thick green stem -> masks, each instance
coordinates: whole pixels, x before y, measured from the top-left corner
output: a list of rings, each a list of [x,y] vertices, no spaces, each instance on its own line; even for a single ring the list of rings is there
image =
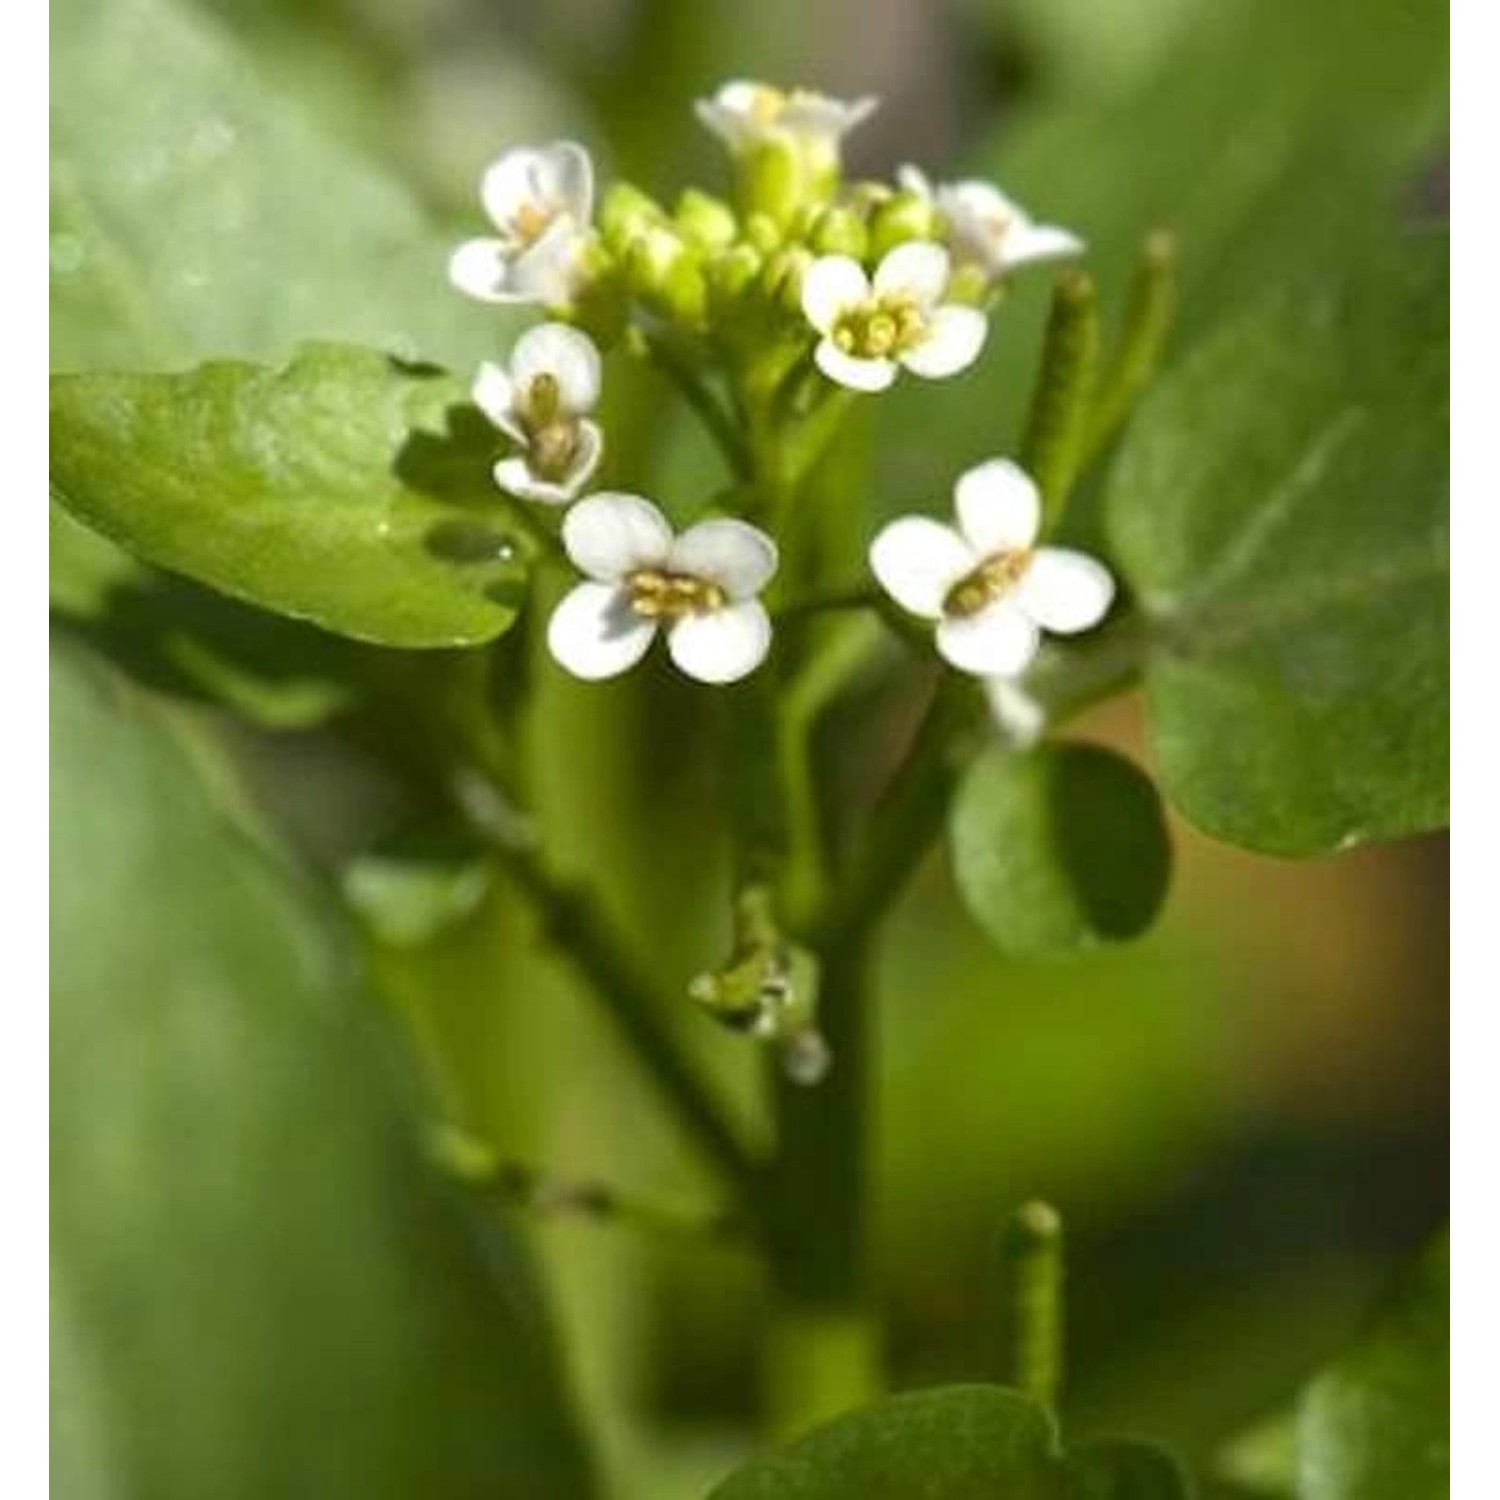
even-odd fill
[[[781,1438],[874,1398],[881,1388],[878,1328],[867,1303],[866,1164],[869,1136],[868,1062],[870,1053],[869,954],[863,935],[820,954],[819,1026],[832,1052],[832,1068],[822,1082],[810,1088],[791,1081],[778,1069],[773,1083],[779,1146],[769,1185],[768,1241],[774,1304],[766,1351],[767,1417],[773,1436]]]
[[[700,374],[698,362],[688,356],[666,334],[647,337],[647,348],[655,364],[673,383],[715,441],[734,474],[742,480],[752,474],[752,459],[742,432]]]

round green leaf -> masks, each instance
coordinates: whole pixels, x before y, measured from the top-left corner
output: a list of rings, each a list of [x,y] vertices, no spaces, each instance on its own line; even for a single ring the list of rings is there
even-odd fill
[[[1053,1425],[1037,1404],[1020,1394],[994,1386],[945,1386],[902,1395],[828,1424],[780,1452],[752,1461],[711,1492],[710,1500],[916,1500],[1047,1500],[1064,1500]]]
[[[1296,1427],[1299,1500],[1447,1500],[1449,1493],[1449,1248],[1445,1235],[1415,1266],[1361,1341],[1308,1386],[1299,1404]]]
[[[956,884],[971,914],[1002,949],[1018,956],[1046,956],[1087,950],[1134,937],[1147,929],[1164,900],[1170,869],[1170,847],[1159,800],[1151,782],[1129,762],[1108,749],[1082,744],[1045,745],[1022,755],[995,750],[975,762],[959,789],[950,817],[950,845]]]
[[[1111,476],[1105,512],[1116,557],[1148,620],[1147,694],[1164,789],[1187,817],[1214,836],[1271,853],[1310,854],[1441,826],[1447,818],[1448,707],[1447,520],[1447,243],[1438,239],[1412,244],[1338,285],[1275,296],[1201,346],[1144,404]]]
[[[55,655],[52,690],[51,1101],[54,1470],[69,1493],[181,1500],[359,1496],[366,1500],[588,1497],[592,1480],[564,1403],[530,1268],[517,1240],[429,1167],[377,1010],[354,986],[355,965],[330,910],[219,816],[192,761],[158,722],[77,655]]]
[[[52,476],[57,496],[72,514],[141,557],[275,612],[310,621],[336,633],[390,647],[469,646],[496,636],[514,620],[532,547],[527,533],[488,475],[495,438],[457,382],[425,367],[408,367],[370,350],[310,344],[283,370],[225,361],[180,374],[54,376],[52,382]]]

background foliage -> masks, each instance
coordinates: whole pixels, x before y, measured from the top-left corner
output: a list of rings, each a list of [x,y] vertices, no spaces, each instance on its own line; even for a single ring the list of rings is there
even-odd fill
[[[1075,727],[1105,751],[1054,750],[1024,771],[1034,784],[1119,779],[1140,793],[1109,847],[1136,850],[1128,892],[1086,850],[1090,829],[1043,827],[983,763],[956,807],[952,869],[935,860],[898,913],[881,976],[877,1154],[880,1281],[899,1383],[969,1383],[862,1420],[1024,1430],[1039,1492],[1110,1496],[1087,1438],[1136,1430],[1173,1444],[1211,1491],[1331,1500],[1443,1494],[1435,1369],[1444,1361],[1446,1292],[1431,1254],[1384,1314],[1381,1289],[1443,1217],[1444,852],[1434,839],[1294,865],[1228,847],[1307,855],[1441,826],[1446,738],[1443,187],[1446,33],[1439,9],[1386,0],[996,0],[707,6],[676,0],[536,6],[355,0],[58,0],[54,7],[54,524],[54,1072],[56,1463],[65,1494],[203,1495],[209,1473],[250,1492],[703,1496],[744,1456],[760,1289],[748,1259],[564,1222],[522,1226],[432,1169],[415,1121],[440,1116],[507,1156],[675,1194],[698,1172],[502,877],[460,843],[411,839],[427,736],[401,697],[477,670],[450,651],[507,625],[525,541],[484,484],[483,441],[450,420],[456,374],[507,345],[507,327],[447,289],[446,247],[476,226],[473,177],[503,143],[571,133],[654,192],[720,169],[687,104],[723,76],[764,74],[888,97],[852,155],[873,172],[901,160],[994,174],[1043,216],[1085,233],[1110,317],[1118,317],[1140,235],[1165,222],[1182,236],[1182,315],[1169,369],[1109,470],[1068,519],[1077,539],[1107,543],[1150,620],[1145,698],[1112,702]],[[668,974],[691,975],[723,950],[722,853],[709,842],[724,724],[668,673],[597,689],[538,674],[539,803],[563,860],[600,878],[613,910]],[[903,388],[871,427],[872,459],[830,473],[825,552],[851,578],[878,518],[941,503],[958,468],[1008,447],[1020,427],[1047,295],[1043,277],[1008,300],[984,364],[942,391]],[[1061,1204],[1072,1239],[1068,1459],[984,1382],[1002,1377],[995,1244],[1006,1207],[1034,1193]],[[711,458],[646,374],[610,380],[614,475],[671,500],[715,483]],[[891,679],[823,749],[850,787],[877,782],[907,731],[912,667],[893,654]],[[683,1007],[679,1030],[753,1121],[751,1059]],[[796,1492],[774,1467],[726,1482],[724,1496]],[[974,858],[974,822],[1008,829],[1015,860]],[[1033,933],[1003,918],[1017,888],[1049,893]],[[512,632],[500,646],[501,686],[525,674],[534,644]],[[298,427],[320,460],[292,474],[275,445]],[[401,1018],[419,1065],[378,1026],[378,1001]],[[298,499],[322,499],[313,535]]]

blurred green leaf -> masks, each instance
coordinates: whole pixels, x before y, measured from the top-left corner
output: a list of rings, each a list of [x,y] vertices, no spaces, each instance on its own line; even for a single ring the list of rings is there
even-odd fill
[[[1019,1393],[993,1386],[946,1386],[904,1394],[831,1422],[783,1450],[752,1461],[711,1492],[710,1500],[793,1500],[910,1500],[939,1495],[945,1500],[1061,1500],[1060,1472],[1051,1421],[1037,1404]]]
[[[1170,871],[1170,849],[1159,799],[1149,779],[1118,754],[1098,746],[1058,743],[1020,755],[997,750],[975,762],[952,804],[950,842],[956,885],[970,912],[1000,948],[1015,956],[1041,956],[1083,951],[1134,937],[1149,927],[1165,896]]]
[[[1445,1500],[1449,1493],[1449,1244],[1445,1234],[1419,1261],[1361,1341],[1314,1381],[1301,1398],[1297,1418],[1298,1500]]]
[[[1093,1441],[1071,1449],[1067,1459],[1067,1500],[1190,1500],[1191,1487],[1175,1457],[1163,1449],[1137,1440],[1112,1438]]]
[[[170,0],[59,0],[52,10],[52,360],[55,368],[164,368],[225,356],[280,359],[304,338],[338,338],[464,367],[493,350],[498,321],[454,291],[445,279],[449,240],[428,224],[406,191],[311,123],[255,73],[217,23]]]
[[[997,1500],[1187,1500],[1188,1490],[1175,1460],[1159,1449],[1129,1440],[1104,1440],[1085,1444],[1065,1454],[1059,1449],[1053,1422],[1040,1405],[1021,1393],[995,1385],[955,1385],[905,1393],[829,1423],[781,1451],[751,1461],[711,1492],[711,1500],[848,1500]]]
[[[487,470],[494,436],[455,380],[366,350],[311,344],[282,370],[224,361],[180,375],[55,375],[52,384],[52,473],[59,499],[76,515],[145,558],[261,606],[361,640],[401,647],[471,646],[508,628],[522,595],[531,545],[515,514],[496,492]]]
[[[1110,478],[1104,513],[1116,557],[1149,622],[1148,701],[1165,790],[1187,817],[1215,837],[1276,854],[1310,854],[1439,827],[1447,816],[1447,242],[1436,237],[1383,256],[1373,271],[1299,293],[1277,293],[1208,340],[1148,398]]]
[[[353,964],[325,907],[219,816],[192,762],[167,732],[80,656],[55,654],[52,696],[52,1227],[57,1468],[86,1492],[180,1500],[273,1496],[587,1496],[592,1484],[562,1399],[527,1260],[514,1240],[428,1167],[378,1018],[353,987]]]

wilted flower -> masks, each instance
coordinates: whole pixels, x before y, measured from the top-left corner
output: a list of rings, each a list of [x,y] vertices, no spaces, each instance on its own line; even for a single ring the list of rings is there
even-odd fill
[[[956,528],[924,516],[902,517],[883,528],[870,547],[870,563],[878,581],[897,603],[912,613],[938,622],[935,641],[941,654],[957,669],[981,677],[1016,677],[1026,670],[1039,646],[1041,630],[1073,635],[1102,621],[1114,597],[1114,583],[1108,570],[1091,556],[1069,549],[1034,546],[1041,523],[1041,500],[1035,483],[1015,463],[997,458],[966,471],[955,484]]]
[[[733,518],[700,521],[676,538],[662,513],[649,500],[631,494],[599,493],[582,500],[568,513],[563,526],[563,543],[571,560],[587,577],[559,603],[549,622],[548,643],[553,656],[571,673],[592,681],[625,672],[643,657],[658,629],[665,630],[671,657],[682,672],[705,683],[733,683],[753,671],[766,656],[771,638],[771,620],[757,596],[776,571],[778,549],[760,529]]]
[[[990,183],[973,178],[934,186],[921,170],[910,164],[899,169],[898,178],[902,188],[931,202],[946,223],[946,239],[957,265],[979,267],[989,279],[997,279],[1022,266],[1042,263],[1079,254],[1085,249],[1082,239],[1060,227],[1036,224],[1026,211]]]
[[[588,335],[563,323],[546,323],[528,330],[513,347],[508,370],[489,362],[482,364],[471,394],[484,414],[519,445],[522,451],[495,464],[494,477],[501,488],[521,498],[563,505],[574,499],[596,470],[602,451],[602,431],[586,417],[596,406],[600,392],[600,355]]]
[[[475,238],[459,246],[449,261],[449,277],[456,287],[477,299],[498,303],[533,302],[556,306],[569,302],[575,290],[585,235],[592,215],[593,173],[588,151],[576,143],[563,141],[537,148],[517,148],[503,154],[485,173],[479,189],[484,208],[500,233],[497,238]]]
[[[927,379],[957,375],[977,358],[987,336],[987,317],[975,308],[942,302],[949,281],[950,255],[942,246],[917,240],[897,246],[881,260],[872,280],[854,258],[838,255],[824,256],[810,265],[802,281],[801,302],[807,319],[822,337],[814,353],[818,366],[829,379],[856,390],[872,392],[889,388],[902,366]]]

